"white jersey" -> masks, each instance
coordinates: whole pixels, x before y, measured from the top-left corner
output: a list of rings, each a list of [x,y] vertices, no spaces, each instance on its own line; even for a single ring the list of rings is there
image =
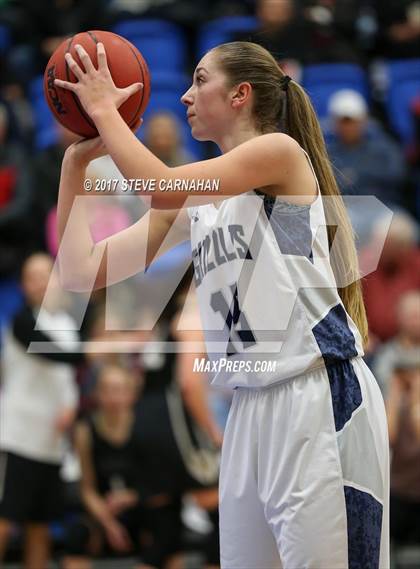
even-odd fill
[[[62,410],[76,409],[78,402],[78,390],[75,381],[75,369],[69,364],[54,362],[28,352],[15,338],[11,330],[7,330],[3,337],[2,370],[2,383],[0,391],[0,450],[6,450],[30,459],[56,464],[61,463],[66,447],[66,436],[55,429],[55,421]],[[35,316],[38,326],[63,350],[71,352],[78,340],[73,319],[64,312],[49,313],[44,309]]]
[[[322,197],[318,189],[318,196],[311,205],[298,206],[256,191],[251,191],[219,202],[219,208],[212,204],[188,208],[188,213],[191,220],[191,243],[196,287],[209,358],[214,363],[212,368],[216,373],[212,383],[234,388],[239,386],[261,387],[299,375],[332,359],[348,359],[363,354],[362,341],[357,327],[346,312],[340,299],[329,260],[329,248]]]

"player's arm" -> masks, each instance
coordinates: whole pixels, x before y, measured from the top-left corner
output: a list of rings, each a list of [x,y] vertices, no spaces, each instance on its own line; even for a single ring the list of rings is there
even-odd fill
[[[98,494],[96,486],[96,478],[92,459],[91,438],[89,429],[83,421],[76,425],[75,434],[75,447],[79,458],[81,469],[81,494],[83,502],[88,510],[104,527],[112,523],[114,519],[104,499]]]
[[[183,307],[174,318],[171,325],[171,332],[177,342],[194,343],[195,349],[179,352],[176,362],[176,375],[185,405],[196,422],[210,438],[216,446],[220,447],[222,442],[222,433],[217,424],[209,405],[208,388],[207,378],[204,373],[194,370],[195,361],[206,357],[206,352],[201,322],[193,292],[192,296],[188,295]]]
[[[272,133],[259,136],[245,142],[219,157],[171,168],[167,166],[140,142],[121,118],[116,108],[111,106],[98,109],[91,114],[105,146],[120,170],[126,178],[147,178],[155,180],[157,189],[163,182],[163,187],[167,186],[169,180],[218,180],[218,192],[212,190],[188,193],[181,189],[177,191],[155,191],[152,196],[152,206],[161,209],[180,208],[191,205],[199,195],[197,203],[201,205],[266,186],[287,184],[298,160],[302,158],[297,142],[283,133]],[[184,202],[188,194],[190,201]]]
[[[218,191],[200,191],[200,204],[212,202],[219,198],[225,198],[259,188],[272,185],[281,186],[289,181],[291,172],[295,171],[296,157],[301,155],[297,142],[287,135],[280,133],[273,133],[262,135],[247,141],[220,157],[173,168],[168,167],[139,141],[124,121],[118,111],[119,106],[130,96],[143,87],[139,82],[123,89],[117,88],[113,81],[107,62],[105,50],[102,43],[98,43],[97,48],[98,69],[94,67],[91,59],[82,46],[75,46],[84,68],[84,71],[70,54],[66,54],[66,62],[78,80],[76,83],[56,79],[54,84],[71,91],[77,95],[86,111],[94,121],[105,147],[126,179],[142,179],[147,178],[156,180],[158,188],[162,181],[175,180],[219,180]],[[152,197],[152,206],[159,209],[185,208],[186,191],[182,190],[171,192],[156,191]]]
[[[89,226],[87,208],[92,207],[101,196],[88,195],[82,190],[88,162],[99,154],[95,145],[100,145],[100,141],[85,141],[72,146],[67,151],[62,164],[58,203],[58,227],[60,246],[58,254],[61,280],[65,288],[76,291],[90,291],[96,288],[101,288],[120,281],[142,271],[157,257],[176,245],[189,238],[189,220],[186,210],[178,211],[174,210],[162,211],[152,209],[138,221],[126,229],[97,243],[93,241]]]

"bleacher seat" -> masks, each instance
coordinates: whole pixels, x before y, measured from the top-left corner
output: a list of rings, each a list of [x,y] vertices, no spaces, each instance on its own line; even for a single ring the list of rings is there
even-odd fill
[[[250,33],[257,29],[258,23],[258,19],[253,16],[226,16],[212,21],[201,26],[198,36],[199,38],[197,48],[199,59],[209,50],[216,46],[233,40],[234,33]]]
[[[185,120],[186,116],[186,107],[181,103],[180,98],[190,86],[191,82],[189,78],[184,73],[170,72],[157,72],[152,74],[151,79],[151,97],[145,115],[145,119],[151,114],[163,108],[174,113],[181,119]]]
[[[369,91],[368,82],[366,74],[362,68],[356,64],[344,63],[324,63],[305,66],[303,72],[303,77],[302,82],[303,86],[308,93],[319,117],[322,118],[327,115],[329,99],[334,92],[343,89],[352,89],[364,96],[366,100],[369,100]]]
[[[11,36],[9,27],[3,24],[0,24],[0,54],[4,54],[7,51],[11,44]]]
[[[137,19],[121,21],[113,26],[112,31],[126,38],[137,47],[144,57],[152,73],[156,71],[176,71],[181,72],[185,70],[187,61],[187,50],[185,37],[181,29],[176,25],[168,21],[156,19]]]
[[[6,327],[10,320],[21,307],[23,303],[23,298],[19,282],[13,278],[9,278],[7,279],[0,279],[0,346],[1,344],[1,333],[5,326]]]
[[[413,99],[420,96],[420,59],[409,59],[407,60],[401,60],[389,61],[387,65],[388,75],[388,89],[386,97],[386,106],[390,124],[404,143],[411,143],[414,137],[414,123],[410,108]]]

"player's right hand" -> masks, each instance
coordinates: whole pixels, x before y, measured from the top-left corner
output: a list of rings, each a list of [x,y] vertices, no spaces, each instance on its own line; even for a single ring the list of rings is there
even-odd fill
[[[108,152],[100,137],[89,139],[82,139],[70,145],[66,151],[66,157],[69,157],[81,165],[87,165],[91,161],[95,159],[108,154]]]
[[[70,145],[66,151],[66,156],[69,156],[80,164],[86,166],[91,161],[108,154],[106,147],[99,136],[91,139],[81,139]],[[143,122],[143,118],[139,118],[131,128],[134,133],[139,129]]]
[[[132,548],[132,544],[128,533],[124,527],[117,521],[114,521],[106,526],[106,533],[107,539],[110,545],[115,551],[122,552],[128,552]]]

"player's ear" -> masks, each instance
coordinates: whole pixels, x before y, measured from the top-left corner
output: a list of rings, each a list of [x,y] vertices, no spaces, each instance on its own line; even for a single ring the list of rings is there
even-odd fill
[[[250,98],[252,90],[252,85],[248,82],[243,82],[234,87],[231,93],[231,99],[232,107],[237,108],[241,106]]]

